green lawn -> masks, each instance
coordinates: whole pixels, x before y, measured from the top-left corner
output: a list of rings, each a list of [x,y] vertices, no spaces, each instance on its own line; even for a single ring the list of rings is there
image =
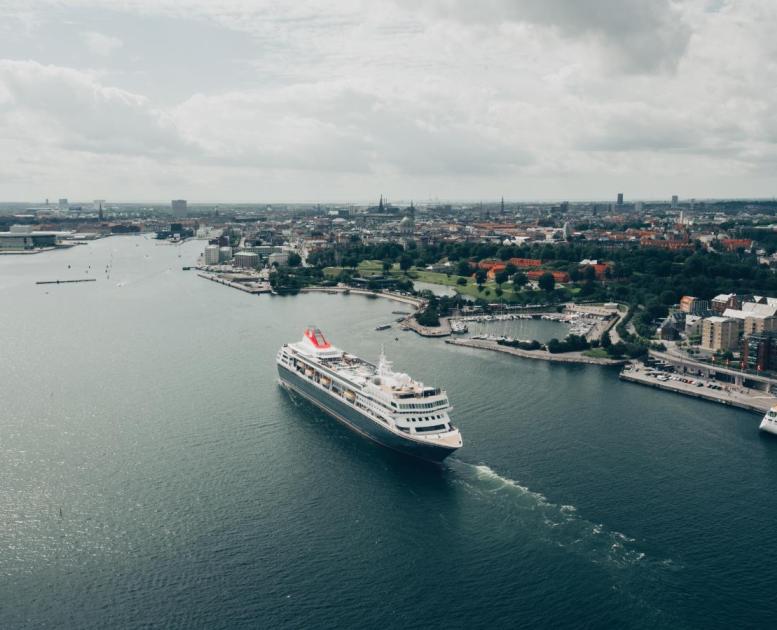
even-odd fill
[[[595,358],[610,358],[610,356],[605,349],[601,348],[595,348],[588,350],[584,351],[583,354],[588,357]]]
[[[483,290],[479,291],[477,285],[471,277],[465,277],[467,284],[463,285],[456,284],[460,276],[455,274],[449,275],[416,268],[412,268],[408,273],[409,278],[423,282],[451,287],[461,294],[490,301],[518,302],[520,294],[513,291],[511,282],[502,285],[503,293],[501,297],[497,297],[496,292],[497,286],[495,282],[488,282],[483,285]],[[357,268],[360,273],[382,273],[382,263],[378,261],[363,261]],[[332,279],[337,277],[344,268],[340,267],[328,267],[323,270],[325,277]],[[403,275],[396,263],[389,273],[394,276]]]
[[[382,262],[373,260],[371,261],[362,261],[358,266],[356,270],[363,274],[382,274],[383,272]],[[324,267],[323,272],[326,277],[331,279],[335,278],[346,268],[338,266]],[[398,272],[399,269],[397,264],[394,264],[391,273]]]

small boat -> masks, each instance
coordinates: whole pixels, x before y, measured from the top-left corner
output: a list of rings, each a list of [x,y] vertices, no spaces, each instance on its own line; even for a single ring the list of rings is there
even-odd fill
[[[391,328],[391,324],[386,324],[382,325],[376,326],[375,330],[378,331],[382,331]]]
[[[452,320],[450,326],[451,324],[451,332],[454,334],[463,334],[468,332],[468,328],[466,324],[462,321],[458,320]]]
[[[762,431],[770,433],[777,435],[777,405],[775,405],[767,412],[760,423],[759,428]]]

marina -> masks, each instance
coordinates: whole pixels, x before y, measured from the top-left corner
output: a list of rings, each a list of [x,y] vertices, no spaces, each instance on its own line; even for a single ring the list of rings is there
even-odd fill
[[[481,325],[479,333],[490,338],[515,338],[509,331],[508,323],[535,320],[561,323],[567,327],[562,338],[568,334],[584,336],[590,339],[599,337],[603,327],[607,325],[614,313],[591,312],[579,309],[575,310],[566,309],[561,312],[506,312],[486,314],[456,316],[453,320],[465,323],[473,323]]]

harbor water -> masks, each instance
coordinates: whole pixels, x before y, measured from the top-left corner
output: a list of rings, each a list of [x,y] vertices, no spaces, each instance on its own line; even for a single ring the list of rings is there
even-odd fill
[[[559,365],[457,347],[397,330],[375,331],[398,307],[390,301],[351,295],[252,296],[181,271],[202,251],[200,241],[174,246],[139,236],[110,238],[66,251],[0,258],[0,328],[4,342],[0,372],[0,555],[2,628],[516,628],[773,628],[777,607],[771,588],[777,579],[777,551],[770,541],[777,519],[777,440],[758,433],[758,415],[618,381],[618,370],[593,366]],[[448,390],[465,446],[440,467],[420,464],[364,441],[277,386],[275,355],[281,343],[298,339],[308,323],[317,323],[333,342],[368,359],[377,359],[382,344],[396,368]],[[91,277],[97,282],[36,286],[35,281]]]

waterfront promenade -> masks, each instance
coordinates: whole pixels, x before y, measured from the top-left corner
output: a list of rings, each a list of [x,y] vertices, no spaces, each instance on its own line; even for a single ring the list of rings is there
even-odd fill
[[[311,286],[300,289],[300,293],[317,293],[361,295],[374,298],[383,298],[410,305],[417,309],[422,307],[427,303],[425,299],[383,291],[372,291],[363,289],[344,287],[326,287]]]
[[[551,353],[546,350],[525,350],[499,344],[495,341],[475,339],[452,339],[445,342],[451,345],[493,351],[523,358],[561,363],[568,363],[598,365],[608,366],[623,365],[627,360],[620,360],[585,356],[582,352]]]

